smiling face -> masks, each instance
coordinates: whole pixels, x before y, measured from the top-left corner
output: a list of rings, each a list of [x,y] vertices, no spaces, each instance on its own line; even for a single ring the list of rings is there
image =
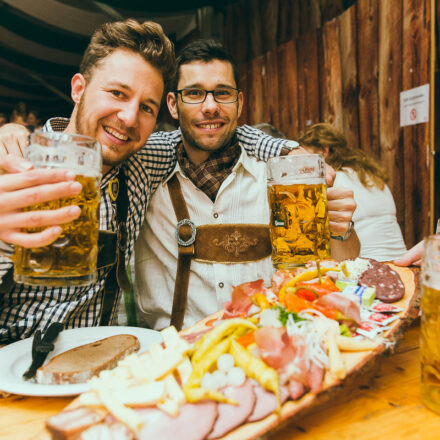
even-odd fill
[[[86,81],[82,74],[76,74],[72,80],[72,98],[76,104],[68,127],[66,131],[74,132],[92,137],[98,140],[102,144],[103,169],[104,173],[134,154],[144,145],[154,128],[164,88],[163,78],[160,72],[136,53],[125,49],[117,49],[104,59],[94,68],[90,80]]]
[[[214,152],[229,144],[236,129],[238,119],[241,113],[243,100],[241,91],[237,102],[225,104],[216,103],[212,94],[208,94],[205,101],[199,104],[191,104],[183,103],[180,96],[170,92],[167,97],[168,108],[172,116],[179,121],[185,149],[191,162],[198,164],[204,161]],[[217,60],[207,62],[195,61],[181,66],[177,90],[193,87],[211,90],[223,87],[229,87],[236,88],[232,66],[229,62]]]

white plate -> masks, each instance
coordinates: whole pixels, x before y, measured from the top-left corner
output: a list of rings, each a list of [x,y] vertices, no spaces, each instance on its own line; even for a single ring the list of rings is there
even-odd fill
[[[15,394],[33,396],[66,396],[79,394],[88,390],[88,384],[44,385],[31,381],[24,380],[22,376],[32,362],[32,337],[18,341],[0,349],[0,390]],[[119,334],[131,334],[137,337],[140,343],[139,353],[144,352],[151,343],[163,341],[160,333],[153,330],[135,327],[111,326],[107,327],[87,327],[62,331],[55,342],[55,350],[48,355],[45,364],[54,356],[72,348],[89,343],[111,336]]]

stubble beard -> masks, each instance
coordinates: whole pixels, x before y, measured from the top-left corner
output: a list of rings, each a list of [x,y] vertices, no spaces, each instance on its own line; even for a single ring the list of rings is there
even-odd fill
[[[220,137],[219,141],[219,145],[207,146],[202,144],[192,137],[189,130],[187,130],[181,122],[181,114],[177,105],[177,111],[179,120],[179,124],[182,134],[182,138],[187,146],[192,149],[207,152],[211,154],[218,152],[225,148],[230,144],[237,127],[236,124],[234,128],[230,133],[227,133],[226,137],[222,140]]]

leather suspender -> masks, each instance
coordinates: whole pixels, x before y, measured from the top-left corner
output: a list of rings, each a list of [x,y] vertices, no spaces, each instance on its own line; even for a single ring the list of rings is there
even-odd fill
[[[175,173],[168,182],[168,188],[173,207],[177,218],[178,224],[176,231],[183,241],[178,242],[178,255],[177,270],[175,286],[173,297],[173,303],[171,317],[171,325],[174,325],[179,332],[182,327],[187,304],[187,299],[191,259],[194,254],[194,239],[191,244],[192,233],[192,229],[189,223],[189,215],[177,176]]]
[[[258,224],[221,224],[196,226],[189,218],[189,213],[181,189],[179,181],[175,173],[168,182],[168,189],[177,220],[176,235],[178,250],[177,271],[173,299],[171,318],[171,324],[180,330],[183,324],[185,313],[187,306],[191,259],[203,262],[228,264],[253,262],[268,257],[271,253],[270,230],[268,225]]]
[[[125,261],[125,253],[127,249],[127,242],[128,238],[126,226],[126,221],[128,213],[129,200],[125,174],[121,167],[118,175],[119,189],[116,200],[116,218],[117,222],[116,243],[116,250],[112,249],[104,249],[105,253],[111,252],[116,253],[116,264],[113,265],[106,279],[104,287],[103,302],[101,312],[100,325],[108,325],[110,321],[111,315],[114,305],[118,298],[118,285],[124,291],[130,290],[130,284],[126,270]],[[100,231],[100,240],[105,237]],[[115,233],[106,233],[113,235]]]

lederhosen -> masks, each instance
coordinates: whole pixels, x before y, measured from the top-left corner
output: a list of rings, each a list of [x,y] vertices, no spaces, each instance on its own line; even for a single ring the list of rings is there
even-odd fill
[[[177,218],[176,233],[176,238],[178,246],[178,254],[177,271],[175,284],[171,317],[171,325],[181,330],[187,305],[188,290],[191,260],[194,259],[200,262],[229,264],[254,262],[268,257],[271,253],[270,231],[268,225],[256,224],[236,224],[204,225],[196,226],[190,219],[188,210],[184,199],[179,181],[175,173],[168,182],[168,188],[173,207]]]

